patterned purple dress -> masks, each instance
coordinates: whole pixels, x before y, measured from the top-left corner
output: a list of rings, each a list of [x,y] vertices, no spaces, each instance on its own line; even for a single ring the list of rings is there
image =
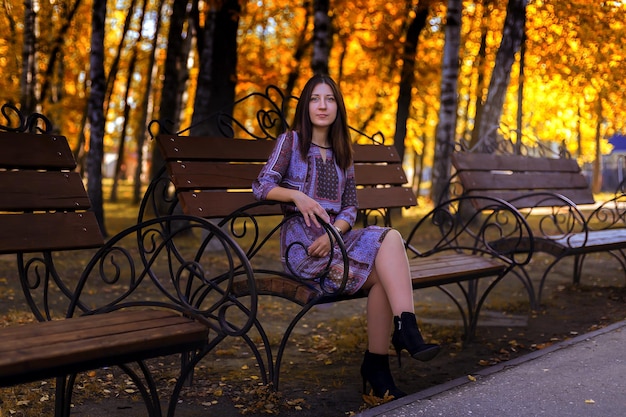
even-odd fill
[[[302,159],[299,150],[299,141],[296,131],[280,135],[275,147],[266,164],[252,186],[255,197],[260,200],[264,200],[271,189],[278,186],[302,191],[320,203],[326,210],[331,218],[331,223],[340,218],[353,227],[356,221],[357,203],[353,165],[346,172],[339,168],[330,149],[326,151],[326,161],[322,157],[319,148],[311,146],[306,159]],[[291,269],[297,275],[306,279],[313,279],[328,266],[328,258],[311,257],[307,254],[306,248],[325,231],[312,225],[307,227],[302,217],[297,216],[281,229],[281,261],[286,270],[289,270],[286,264],[287,258]],[[349,258],[349,281],[344,289],[346,293],[353,294],[362,287],[370,273],[379,248],[389,228],[377,226],[370,226],[366,228],[352,229],[343,235],[343,239]],[[334,291],[340,284],[343,275],[344,263],[339,251],[335,249],[326,286]],[[300,242],[304,245],[289,246],[293,242]],[[290,206],[286,210],[296,210]],[[285,252],[290,246],[289,253]]]

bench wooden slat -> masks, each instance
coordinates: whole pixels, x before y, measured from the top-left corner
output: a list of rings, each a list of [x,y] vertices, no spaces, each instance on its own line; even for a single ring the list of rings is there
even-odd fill
[[[190,321],[190,320],[170,311],[151,310],[153,311],[121,311],[114,314],[103,314],[98,316],[97,320],[93,320],[93,316],[82,316],[71,319],[71,325],[64,319],[50,321],[41,326],[26,324],[9,327],[1,334],[7,338],[0,346],[0,353],[8,352],[26,346],[41,346],[43,341],[50,346],[68,341],[77,341],[84,340],[86,345],[90,343],[90,339],[104,334],[111,335],[129,333],[136,329],[154,328],[158,322],[168,326]]]
[[[441,253],[422,258],[413,258],[409,261],[412,280],[414,289],[425,288],[433,285],[440,285],[479,278],[499,275],[507,268],[506,264],[494,258],[477,256],[461,253]]]
[[[198,192],[186,191],[178,194],[183,210],[187,214],[207,218],[215,218],[224,217],[243,206],[257,202],[251,191],[245,192],[229,192],[220,190],[210,191],[205,191]],[[262,205],[249,212],[255,215],[275,215],[282,214],[280,205]]]
[[[362,210],[376,209],[381,207],[392,208],[401,208],[415,206],[417,203],[416,197],[410,188],[400,187],[389,187],[387,188],[365,188],[357,189],[358,208]]]
[[[362,163],[381,163],[400,164],[401,161],[398,153],[394,146],[378,145],[372,145],[354,144],[353,147],[354,152],[353,159],[355,164]]]
[[[177,190],[195,190],[218,189],[241,188],[251,188],[252,183],[257,177],[263,166],[262,164],[237,163],[198,161],[185,161],[183,162],[174,162],[169,165],[171,178]]]
[[[179,190],[223,189],[236,188],[250,188],[252,183],[257,177],[263,166],[261,163],[239,163],[195,161],[170,162],[170,174],[175,187]],[[360,164],[355,166],[355,176],[358,185],[371,186],[383,184],[396,185],[402,185],[407,183],[406,176],[400,165],[364,165]]]
[[[161,352],[180,351],[181,346],[199,345],[206,341],[208,334],[208,327],[173,312],[160,312],[157,316],[146,317],[146,311],[122,311],[100,315],[96,321],[93,316],[89,316],[49,322],[27,324],[8,329],[18,339],[15,344],[9,343],[3,344],[3,353],[0,357],[0,385],[14,385],[16,377],[22,382],[29,380],[40,380],[43,376],[85,369],[91,369],[97,364],[119,363],[120,358],[145,358],[158,356]],[[101,317],[104,324],[99,326]]]
[[[302,306],[310,302],[322,293],[318,288],[297,281],[293,279],[281,276],[269,275],[256,275],[255,280],[256,292],[261,295],[269,295],[282,297],[295,303]],[[244,281],[238,281],[233,283],[232,291],[235,296],[240,297],[249,295],[249,289]]]
[[[383,165],[373,164],[367,165],[357,164],[355,167],[355,178],[357,185],[370,186],[385,185],[403,185],[407,183],[407,179],[403,169],[400,165]]]
[[[73,170],[76,166],[76,162],[67,142],[64,136],[29,133],[23,133],[3,132],[0,138],[0,148],[3,150],[0,153],[0,168],[5,168],[9,169],[20,168],[54,169]]]
[[[196,160],[244,162],[242,161],[266,161],[274,147],[275,141],[246,140],[244,139],[220,138],[213,138],[190,136],[160,135],[157,138],[157,143],[162,153],[168,161],[177,160],[187,160],[191,161]],[[242,147],[242,142],[245,142]]]
[[[546,245],[560,246],[561,250],[570,249],[584,249],[586,253],[598,251],[607,251],[619,249],[623,249],[626,241],[626,229],[621,229],[617,228],[615,229],[595,230],[591,231],[587,236],[583,233],[576,233],[563,238],[551,240],[545,239],[540,239]]]
[[[469,191],[466,195],[475,196],[485,196],[497,198],[507,201],[517,208],[522,209],[536,207],[550,207],[555,205],[563,205],[562,200],[559,202],[555,197],[551,198],[546,195],[521,195],[520,191],[500,190],[481,190],[479,191]],[[553,190],[550,192],[557,192],[570,200],[576,204],[592,204],[596,201],[589,197],[587,190]]]
[[[30,171],[0,171],[0,211],[29,211],[44,210],[48,211],[59,210],[85,210],[91,207],[80,175],[76,172],[62,172],[48,171],[44,172]]]
[[[93,212],[59,212],[55,213],[26,213],[13,215],[9,214],[0,216],[0,253],[33,252],[45,250],[64,250],[93,248],[101,246],[104,242],[97,220]]]
[[[243,206],[257,202],[251,191],[231,192],[219,190],[206,191],[183,191],[178,194],[184,213],[207,218],[215,218],[224,217]],[[385,202],[384,207],[396,208],[409,207],[416,204],[416,199],[410,188],[392,187],[388,188],[367,188],[357,189],[357,197],[359,204],[359,209],[367,210],[381,207],[381,201]],[[263,205],[249,211],[255,215],[276,215],[283,214],[279,205],[267,206]]]
[[[589,190],[588,182],[580,173],[558,172],[520,172],[504,171],[496,172],[474,171],[463,171],[459,173],[462,183],[472,190],[505,190],[510,189],[524,191],[535,190],[533,191],[549,190],[547,191],[577,188],[581,190]]]
[[[98,315],[96,321],[88,319],[93,315],[79,316],[72,323],[72,329],[79,330],[90,329],[101,325],[106,326],[113,324],[126,322],[131,315],[136,320],[152,320],[173,315],[171,311],[159,310],[154,309],[152,310],[130,310],[120,311],[116,311],[109,314]],[[38,326],[33,326],[32,323],[19,324],[14,326],[0,328],[3,336],[15,339],[17,334],[24,334],[23,326],[30,326],[30,334],[39,335],[39,330],[43,333],[50,333],[56,329],[67,329],[67,325],[62,318],[45,322],[45,329]]]
[[[453,153],[452,160],[455,167],[458,171],[470,170],[489,171],[527,171],[564,172],[577,173],[581,171],[575,159],[561,158],[538,158],[519,155],[499,155],[462,152]]]

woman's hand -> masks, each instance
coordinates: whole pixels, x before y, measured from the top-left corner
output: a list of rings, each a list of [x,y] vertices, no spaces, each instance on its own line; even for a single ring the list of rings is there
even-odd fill
[[[298,209],[302,214],[306,225],[309,227],[313,224],[318,228],[322,227],[317,219],[316,215],[326,222],[330,222],[330,217],[326,211],[318,202],[302,192],[297,192],[293,197],[293,201]]]
[[[307,253],[311,256],[318,257],[325,257],[329,255],[331,248],[331,239],[327,233],[324,233],[316,239],[307,249]]]

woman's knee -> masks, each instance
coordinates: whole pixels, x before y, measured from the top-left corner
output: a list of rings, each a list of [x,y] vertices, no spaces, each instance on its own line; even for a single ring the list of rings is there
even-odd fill
[[[390,229],[385,236],[384,241],[383,239],[382,245],[387,245],[391,246],[391,245],[404,247],[404,242],[403,238],[398,230],[394,229]]]
[[[403,239],[400,233],[397,229],[393,229],[392,227],[387,233],[386,237],[389,236],[390,238],[402,241]]]

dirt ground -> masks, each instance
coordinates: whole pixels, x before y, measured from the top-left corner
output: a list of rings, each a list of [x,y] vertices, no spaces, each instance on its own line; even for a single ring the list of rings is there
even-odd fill
[[[502,362],[626,318],[626,294],[624,273],[608,255],[595,255],[588,258],[582,286],[571,286],[571,262],[566,261],[549,276],[541,309],[531,312],[522,286],[514,279],[501,282],[489,298],[483,312],[475,340],[467,345],[462,342],[459,316],[449,299],[438,289],[419,290],[415,293],[417,313],[426,339],[443,344],[443,352],[431,362],[422,363],[405,356],[399,369],[395,357],[391,357],[391,368],[399,388],[410,394],[475,372],[483,367]],[[213,416],[269,415],[311,417],[350,415],[373,405],[371,399],[363,396],[359,367],[366,344],[363,299],[319,307],[309,313],[296,328],[283,361],[279,390],[275,392],[262,385],[257,366],[244,345],[236,340],[227,340],[207,357],[198,369],[192,386],[185,389],[175,414],[182,417]],[[73,416],[143,416],[147,413],[132,382],[117,369],[103,369],[79,376],[75,391]],[[54,380],[0,389],[0,416],[39,416],[53,414]],[[20,305],[20,290],[15,284],[12,257],[0,256],[0,320],[4,326],[21,320],[24,314]],[[262,323],[272,323],[276,332],[294,312],[294,307],[280,300],[264,299],[260,313]],[[175,377],[178,358],[169,357],[151,361],[149,365],[157,371],[161,391],[167,393]],[[537,255],[532,264],[533,277],[545,265],[546,259]]]

